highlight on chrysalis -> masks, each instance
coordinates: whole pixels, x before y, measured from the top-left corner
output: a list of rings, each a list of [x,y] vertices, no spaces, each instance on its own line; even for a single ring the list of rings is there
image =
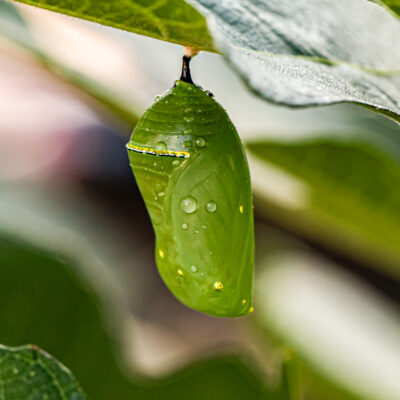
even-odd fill
[[[222,106],[217,103],[210,92],[193,83],[189,66],[193,52],[184,54],[181,78],[164,94],[157,98],[140,119],[133,132],[127,147],[132,170],[149,213],[156,236],[156,261],[159,273],[170,290],[182,303],[196,310],[218,317],[235,317],[248,314],[252,309],[252,293],[254,269],[254,231],[251,189],[248,165],[244,150],[236,130]]]

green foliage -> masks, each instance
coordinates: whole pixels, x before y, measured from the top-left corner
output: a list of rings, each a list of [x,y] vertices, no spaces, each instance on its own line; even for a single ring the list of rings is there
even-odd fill
[[[398,0],[371,0],[369,1],[374,1],[378,3],[379,4],[383,4],[390,8],[392,10],[399,16],[400,16],[400,1]]]
[[[400,42],[392,39],[400,36],[400,23],[385,7],[377,7],[370,2],[338,0],[334,1],[303,0],[295,3],[289,0],[277,3],[249,0],[239,0],[234,8],[230,2],[217,0],[189,0],[206,18],[216,45],[251,89],[266,100],[294,107],[315,106],[345,102],[360,104],[400,121],[400,70]],[[78,5],[62,0],[19,0],[19,1],[153,37],[195,47],[201,50],[214,50],[204,19],[200,14],[182,0],[156,2],[143,0],[139,2],[113,1],[86,1]],[[395,13],[398,8],[398,1],[385,2]],[[341,29],[345,25],[352,29]],[[384,25],[385,31],[379,28]]]
[[[73,376],[68,369],[67,369],[56,360],[34,346],[26,346],[14,348],[5,347],[0,345],[0,396],[2,400],[25,400],[48,399],[83,400],[87,399]]]
[[[212,40],[208,32],[205,20],[198,12],[182,0],[142,0],[138,1],[130,0],[87,0],[79,2],[73,2],[66,0],[16,0],[24,3],[66,14],[135,33],[179,44],[196,47],[201,50],[214,51]]]
[[[249,150],[260,158],[281,168],[304,181],[310,193],[307,203],[298,210],[276,212],[276,217],[308,237],[345,252],[368,263],[373,263],[377,256],[380,261],[378,264],[397,276],[400,274],[398,263],[400,259],[400,250],[398,244],[400,221],[400,167],[398,161],[384,152],[367,143],[354,140],[340,141],[333,139],[322,138],[301,142],[280,143],[276,142],[261,142],[248,144]],[[260,213],[268,213],[268,207],[260,207]],[[270,208],[270,215],[274,214]]]
[[[37,344],[54,355],[71,369],[90,397],[97,400],[120,399],[162,399],[187,400],[187,393],[191,393],[191,399],[200,400],[242,399],[248,395],[253,399],[270,399],[269,394],[261,379],[236,356],[222,356],[192,364],[161,379],[149,381],[121,370],[121,366],[115,355],[118,345],[118,337],[111,338],[106,330],[100,306],[103,302],[93,293],[93,289],[73,271],[79,271],[80,266],[63,256],[51,254],[9,237],[3,233],[0,238],[0,342],[8,345],[17,346],[29,342]],[[22,397],[5,398],[5,400],[22,399]],[[22,385],[20,390],[28,390]]]
[[[151,217],[157,238],[156,247],[157,266],[166,284],[178,299],[188,306],[211,315],[223,317],[234,317],[247,314],[252,304],[252,291],[254,260],[254,233],[250,178],[246,158],[236,130],[223,108],[205,91],[189,82],[177,81],[176,86],[159,99],[148,109],[137,125],[127,146],[132,168]]]

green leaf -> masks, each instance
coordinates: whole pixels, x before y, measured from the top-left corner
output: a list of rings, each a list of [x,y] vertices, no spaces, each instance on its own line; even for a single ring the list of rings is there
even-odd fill
[[[271,218],[276,218],[280,223],[308,238],[332,249],[338,250],[369,265],[384,268],[389,272],[399,277],[400,250],[398,244],[400,233],[400,163],[396,157],[392,145],[392,154],[360,139],[338,140],[331,138],[316,138],[310,140],[287,143],[267,141],[248,144],[249,154],[254,154],[261,163],[258,169],[253,169],[252,182],[256,195],[262,193],[271,183],[268,179],[268,165],[272,164],[289,173],[304,190],[296,203],[296,194],[289,194],[294,207],[285,207],[284,202],[274,201],[277,208],[266,205],[267,200],[266,196],[261,196],[257,211]]]
[[[206,17],[216,45],[252,90],[265,99],[281,104],[298,107],[323,105],[344,102],[351,102],[363,105],[400,120],[400,39],[400,25],[398,19],[384,8],[363,0],[339,0],[333,2],[329,0],[274,1],[260,0],[238,0],[232,7],[232,2],[227,0],[190,0]]]
[[[83,3],[64,0],[17,0],[17,1],[46,9],[92,21],[105,25],[162,40],[187,46],[193,46],[200,50],[215,51],[204,18],[193,8],[182,0],[142,0],[138,1],[130,0],[88,0]]]
[[[400,1],[398,0],[369,0],[375,2],[378,4],[383,4],[390,9],[396,14],[399,16],[400,16]]]
[[[11,348],[0,345],[0,398],[3,400],[22,400],[48,399],[83,400],[88,399],[69,370],[53,358],[39,349],[35,346],[24,346],[15,348]]]

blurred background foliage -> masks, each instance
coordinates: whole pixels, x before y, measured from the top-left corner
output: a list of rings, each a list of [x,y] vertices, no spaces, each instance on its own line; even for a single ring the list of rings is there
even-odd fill
[[[194,312],[176,301],[160,280],[153,259],[154,239],[150,221],[131,173],[124,145],[138,118],[158,94],[168,89],[179,74],[182,47],[28,7],[0,1],[0,86],[2,90],[0,116],[0,343],[11,347],[34,342],[70,368],[91,399],[259,399],[394,400],[400,398],[399,252],[400,194],[400,152],[399,125],[384,117],[351,104],[295,111],[266,103],[248,92],[218,54],[202,53],[193,60],[192,74],[196,82],[211,90],[229,113],[247,147],[254,191],[256,226],[256,278],[255,313],[237,320],[216,319]]]

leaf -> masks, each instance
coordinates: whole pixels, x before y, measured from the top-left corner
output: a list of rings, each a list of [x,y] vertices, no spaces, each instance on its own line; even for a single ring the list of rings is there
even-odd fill
[[[252,90],[269,101],[294,107],[323,105],[344,102],[351,102],[363,105],[400,120],[400,39],[400,22],[384,8],[363,0],[339,0],[334,2],[327,0],[303,0],[294,2],[289,0],[239,0],[233,3],[228,0],[190,0],[206,17],[217,48],[222,52]]]
[[[370,0],[368,1],[373,1],[377,3],[378,4],[383,4],[390,9],[396,14],[399,16],[400,16],[400,1],[398,0]]]
[[[66,0],[16,0],[20,2],[88,20],[127,31],[187,46],[191,46],[201,50],[215,51],[204,18],[193,8],[182,0],[142,0],[138,1],[130,0],[88,0],[84,2],[73,2]]]
[[[394,155],[360,139],[338,140],[331,138],[316,138],[310,140],[287,143],[269,141],[255,142],[247,145],[250,153],[257,156],[252,173],[253,189],[260,194],[274,184],[268,177],[268,164],[258,164],[257,160],[277,166],[298,180],[298,184],[303,184],[305,191],[296,205],[296,192],[288,193],[293,206],[288,208],[283,201],[271,200],[280,211],[267,205],[267,196],[261,195],[259,205],[256,210],[260,213],[279,220],[281,224],[287,226],[318,243],[346,254],[367,264],[382,268],[400,278],[400,250],[398,244],[400,233],[400,164]]]
[[[83,400],[88,399],[69,370],[53,358],[35,346],[24,346],[15,348],[11,348],[0,345],[0,398],[3,400],[21,400],[48,399]]]

